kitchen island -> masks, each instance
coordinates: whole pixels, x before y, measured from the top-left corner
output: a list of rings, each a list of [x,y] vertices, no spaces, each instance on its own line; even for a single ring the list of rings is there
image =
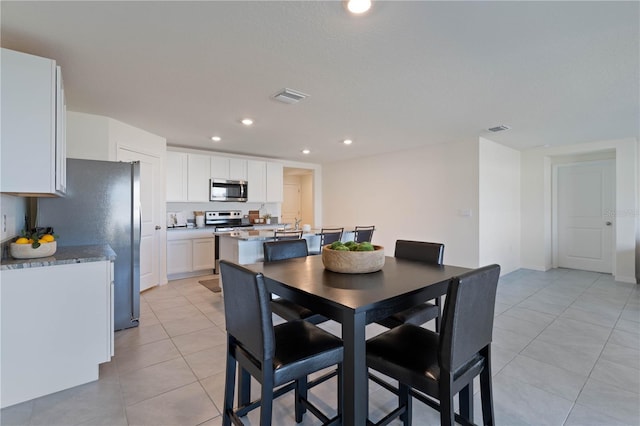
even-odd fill
[[[113,354],[113,265],[116,255],[109,245],[59,247],[53,256],[34,259],[2,259],[0,266],[1,292],[1,402],[2,408],[98,379],[99,363],[110,361]]]
[[[219,238],[219,259],[226,260],[240,264],[248,264],[263,261],[263,243],[266,241],[273,241],[274,237],[274,230],[238,230],[229,232],[219,232],[215,233]],[[307,232],[303,232],[302,236],[307,242],[309,252],[319,252],[320,246],[320,229],[312,229]],[[342,242],[353,240],[354,232],[352,229],[346,230],[343,233]]]

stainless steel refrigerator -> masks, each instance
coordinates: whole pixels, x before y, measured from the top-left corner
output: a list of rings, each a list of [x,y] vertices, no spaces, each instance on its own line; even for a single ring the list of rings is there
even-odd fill
[[[114,162],[73,159],[67,159],[67,192],[65,197],[57,198],[39,198],[37,210],[37,225],[41,227],[53,227],[59,246],[72,246],[108,243],[116,254],[114,280],[114,322],[116,330],[138,326],[139,319],[140,299],[140,281],[139,256],[141,228],[140,201],[139,163]]]

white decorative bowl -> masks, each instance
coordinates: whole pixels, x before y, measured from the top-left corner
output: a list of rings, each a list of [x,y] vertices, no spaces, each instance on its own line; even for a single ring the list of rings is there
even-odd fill
[[[369,273],[379,271],[384,266],[385,260],[384,248],[378,245],[374,245],[374,251],[341,251],[331,249],[329,244],[322,248],[322,259],[325,269],[335,272],[355,274],[362,273]]]
[[[42,243],[39,247],[34,249],[31,244],[22,244],[10,243],[10,253],[13,258],[20,259],[24,259],[39,258],[51,256],[55,253],[57,249],[57,245],[56,241],[46,243]]]

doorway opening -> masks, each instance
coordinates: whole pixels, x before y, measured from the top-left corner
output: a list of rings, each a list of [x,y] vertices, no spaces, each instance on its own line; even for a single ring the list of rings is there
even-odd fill
[[[313,170],[300,168],[284,167],[283,172],[283,201],[281,210],[282,222],[294,224],[297,218],[300,224],[309,224],[313,226],[315,222],[314,187],[314,179]]]

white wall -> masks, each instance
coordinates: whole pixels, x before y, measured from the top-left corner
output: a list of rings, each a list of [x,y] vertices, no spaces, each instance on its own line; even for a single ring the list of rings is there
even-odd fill
[[[314,208],[313,197],[314,192],[313,189],[313,177],[312,173],[307,175],[300,175],[301,199],[301,210],[302,224],[309,224],[315,226]]]
[[[538,149],[523,152],[521,167],[522,173],[521,184],[522,208],[521,247],[522,267],[539,270],[546,270],[552,268],[551,184],[551,165],[554,157],[614,150],[616,154],[616,242],[613,274],[618,281],[635,282],[636,240],[638,221],[638,190],[639,186],[637,174],[640,161],[638,157],[638,140],[632,138]]]
[[[66,140],[67,158],[98,160],[115,160],[109,157],[109,123],[110,119],[106,117],[70,111],[67,111],[67,131]]]
[[[108,117],[78,112],[67,111],[67,157],[71,158],[110,161],[117,161],[117,152],[118,146],[131,147],[140,152],[146,152],[152,155],[161,156],[163,164],[166,153],[166,139],[146,131]]]
[[[373,242],[384,246],[388,256],[393,254],[396,239],[407,239],[440,242],[445,244],[445,263],[469,267],[478,267],[478,140],[469,142],[435,145],[411,150],[324,165],[322,172],[323,220],[315,226],[326,224],[341,226],[376,225]],[[465,210],[469,210],[472,216],[463,216]]]
[[[0,198],[0,211],[1,215],[0,220],[0,242],[5,242],[10,240],[16,236],[20,235],[21,231],[25,228],[25,217],[27,209],[27,198],[9,195],[7,194],[2,194]]]
[[[118,161],[118,148],[121,147],[159,158],[160,162],[159,180],[153,184],[158,191],[156,196],[161,197],[155,212],[158,216],[159,225],[166,224],[166,182],[165,175],[166,153],[166,139],[143,130],[107,117],[77,112],[67,111],[67,157],[72,158],[109,161]],[[166,270],[166,228],[163,226],[158,233],[157,243],[159,259],[158,260],[159,284],[167,283]]]
[[[520,152],[480,137],[479,144],[479,265],[485,265],[495,263],[500,264],[502,275],[514,271],[520,267],[520,156]]]

